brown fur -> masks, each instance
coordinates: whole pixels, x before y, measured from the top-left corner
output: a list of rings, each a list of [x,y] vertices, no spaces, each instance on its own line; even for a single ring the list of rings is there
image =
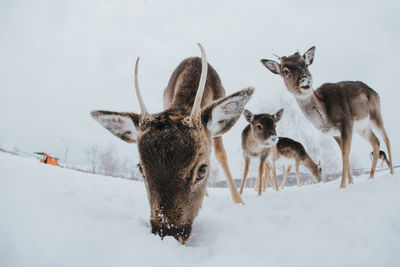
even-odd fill
[[[267,158],[271,152],[271,148],[274,143],[272,139],[276,138],[275,125],[281,118],[283,110],[280,110],[273,115],[267,114],[262,114],[254,115],[249,111],[245,109],[244,116],[245,118],[250,124],[246,126],[242,133],[242,148],[245,161],[245,168],[240,190],[241,194],[243,191],[248,172],[249,166],[251,158],[260,158],[259,169],[259,173],[256,182],[256,187],[259,195],[262,195],[262,183],[264,172],[265,170],[265,177],[276,190],[278,190],[277,185],[277,181],[273,182],[269,174],[269,166],[267,162]]]
[[[301,109],[305,115],[314,125],[318,129],[324,133],[333,136],[341,148],[342,154],[342,179],[340,187],[344,188],[346,184],[346,175],[352,184],[352,178],[349,161],[349,157],[352,135],[354,131],[370,142],[374,150],[374,155],[378,156],[379,146],[379,141],[374,132],[374,130],[379,132],[383,136],[389,155],[389,164],[392,175],[393,173],[390,144],[387,134],[383,126],[383,122],[380,110],[380,103],[378,94],[364,83],[347,81],[335,83],[327,83],[320,86],[317,90],[313,91],[312,86],[312,76],[307,67],[313,63],[315,47],[311,47],[302,57],[298,52],[288,57],[280,57],[280,64],[274,61],[264,59],[260,61],[272,72],[281,75],[287,88],[295,97]],[[370,174],[370,178],[374,177],[377,159],[377,156],[373,160]]]
[[[290,159],[294,161],[296,169],[297,185],[301,186],[299,171],[299,166],[302,165],[309,170],[312,174],[316,183],[321,181],[321,174],[322,170],[319,165],[314,162],[305,150],[302,144],[289,138],[283,137],[279,137],[279,141],[274,147],[272,151],[272,156],[273,168],[275,168],[275,162],[282,158]],[[289,173],[287,172],[285,175],[281,185],[281,190],[284,187]],[[290,169],[292,166],[287,164],[286,170]]]
[[[209,64],[205,88],[200,107],[200,116],[195,118],[191,117],[191,112],[198,88],[202,69],[201,58],[187,58],[175,70],[164,92],[164,103],[165,111],[157,114],[147,114],[143,116],[133,113],[123,113],[104,111],[93,111],[91,116],[115,135],[126,142],[137,143],[140,157],[140,167],[146,188],[151,210],[151,218],[152,232],[160,236],[171,235],[183,243],[190,237],[192,224],[199,211],[203,198],[206,193],[206,186],[209,175],[208,169],[212,143],[214,143],[215,153],[226,174],[234,202],[238,203],[242,201],[234,185],[229,169],[221,135],[230,129],[239,118],[254,89],[249,88],[225,97],[225,91],[215,70]],[[215,111],[218,118],[213,118]]]
[[[265,167],[266,169],[266,160],[269,155],[271,151],[271,147],[265,146],[262,144],[258,143],[254,136],[252,132],[252,128],[251,123],[245,127],[242,133],[242,146],[243,154],[245,161],[245,166],[244,173],[239,193],[242,194],[248,173],[251,158],[260,158],[259,169],[259,174],[256,182],[261,183]],[[258,194],[261,195],[261,188],[260,184],[257,185],[258,190]]]
[[[194,57],[183,60],[178,66],[173,73],[167,87],[164,91],[164,110],[175,109],[182,109],[189,112],[192,110],[193,104],[197,91],[197,87],[200,79],[201,69],[201,59],[197,57]],[[216,100],[225,97],[225,91],[221,83],[219,76],[212,66],[208,63],[208,71],[205,89],[201,104],[202,108],[214,100]]]
[[[259,195],[261,194],[263,171],[266,170],[264,180],[264,191],[268,180],[277,191],[278,187],[275,163],[281,158],[292,159],[296,165],[296,171],[298,179],[298,184],[300,187],[298,168],[300,164],[304,166],[311,171],[317,182],[321,181],[321,168],[309,157],[301,143],[295,141],[291,139],[283,137],[279,137],[278,143],[271,141],[276,134],[276,124],[280,119],[283,112],[283,108],[274,114],[260,114],[254,115],[250,112],[246,110],[244,113],[245,118],[250,124],[246,126],[242,133],[242,148],[245,161],[245,169],[240,191],[241,194],[246,180],[251,157],[256,157],[260,158],[259,175],[256,182],[256,186]],[[281,188],[283,188],[292,165],[286,166],[286,173]],[[270,174],[271,167],[267,160],[271,161],[274,180],[271,179]]]

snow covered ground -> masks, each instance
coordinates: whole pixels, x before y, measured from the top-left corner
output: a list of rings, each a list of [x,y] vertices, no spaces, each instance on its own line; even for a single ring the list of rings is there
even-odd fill
[[[232,205],[228,189],[209,189],[210,197],[205,199],[188,244],[184,247],[172,238],[166,237],[163,241],[150,233],[148,203],[143,183],[82,173],[46,165],[24,158],[0,153],[0,266],[222,266],[311,266],[400,266],[400,174],[392,176],[385,172],[378,173],[374,180],[368,180],[366,176],[356,177],[355,184],[340,191],[338,181],[298,187],[288,187],[277,193],[270,189],[259,198],[252,189],[246,189],[244,197],[246,205]]]

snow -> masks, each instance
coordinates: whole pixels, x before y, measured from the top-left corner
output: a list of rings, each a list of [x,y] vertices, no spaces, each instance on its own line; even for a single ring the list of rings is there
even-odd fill
[[[355,178],[355,183],[344,190],[339,189],[339,181],[299,187],[287,187],[277,193],[269,188],[260,198],[253,189],[246,189],[243,197],[246,205],[232,205],[228,189],[208,188],[210,197],[206,197],[199,215],[195,221],[192,234],[187,245],[183,246],[170,236],[162,240],[150,233],[148,201],[143,183],[139,182],[82,173],[42,164],[33,160],[6,154],[0,152],[0,266],[210,266],[255,266],[259,263],[263,266],[400,266],[400,197],[400,174],[390,175],[387,171],[379,172],[373,180],[368,180],[366,175]]]

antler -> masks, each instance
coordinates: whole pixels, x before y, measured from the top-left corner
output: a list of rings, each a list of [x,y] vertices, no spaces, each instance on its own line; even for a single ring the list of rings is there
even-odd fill
[[[201,109],[200,107],[203,94],[205,87],[206,80],[208,67],[206,56],[204,49],[200,43],[198,43],[198,45],[201,51],[202,59],[202,68],[201,75],[198,88],[191,113],[190,118],[196,120],[196,119],[200,120]]]
[[[139,60],[140,58],[138,57],[136,61],[135,70],[135,87],[137,96],[141,111],[141,115],[143,116],[147,116],[149,114],[146,108],[142,97],[140,91],[138,80],[138,66]]]

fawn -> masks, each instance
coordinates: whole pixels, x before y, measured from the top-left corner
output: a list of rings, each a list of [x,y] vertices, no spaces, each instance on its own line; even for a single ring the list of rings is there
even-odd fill
[[[301,144],[289,138],[276,136],[276,123],[281,119],[283,112],[283,108],[272,114],[254,114],[247,110],[244,111],[244,117],[249,123],[242,132],[242,146],[245,163],[244,173],[240,191],[241,194],[247,177],[251,157],[256,157],[260,158],[259,173],[256,183],[258,190],[258,195],[261,195],[263,175],[265,169],[264,191],[268,180],[274,188],[278,191],[278,184],[276,172],[276,162],[285,160],[286,165],[285,175],[280,189],[284,187],[292,165],[295,164],[296,168],[297,181],[299,186],[301,185],[299,173],[299,168],[300,164],[304,166],[311,171],[316,182],[321,181],[321,169],[309,156]],[[273,181],[270,176],[271,165],[267,162],[268,160],[272,163]]]

